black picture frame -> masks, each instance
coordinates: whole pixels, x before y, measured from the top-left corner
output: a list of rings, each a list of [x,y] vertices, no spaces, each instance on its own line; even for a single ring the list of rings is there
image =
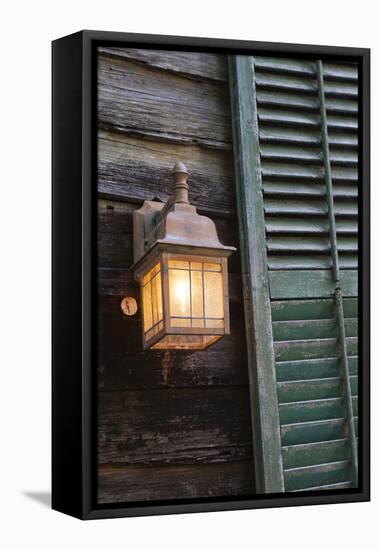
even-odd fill
[[[249,41],[150,35],[86,30],[54,41],[52,45],[53,141],[52,151],[53,161],[52,176],[53,246],[52,377],[52,508],[82,519],[90,519],[228,510],[368,501],[370,494],[370,232],[370,49],[275,43]],[[96,404],[95,400],[96,342],[95,328],[96,298],[96,184],[96,47],[104,43],[138,47],[240,54],[273,52],[279,56],[318,56],[358,60],[360,74],[359,159],[361,188],[359,199],[359,287],[360,291],[359,312],[360,369],[359,380],[359,460],[361,472],[359,487],[355,489],[273,494],[239,497],[176,500],[142,503],[98,505],[95,500],[96,488]]]

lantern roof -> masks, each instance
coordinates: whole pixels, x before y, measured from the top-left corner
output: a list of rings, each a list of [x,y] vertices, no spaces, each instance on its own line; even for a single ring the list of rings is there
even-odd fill
[[[182,253],[186,251],[193,254],[207,254],[223,256],[228,256],[237,249],[231,246],[225,246],[220,242],[215,224],[210,218],[199,214],[194,206],[189,203],[188,194],[188,185],[187,180],[189,175],[185,165],[178,161],[174,165],[172,173],[175,184],[173,196],[165,203],[154,201],[145,201],[142,207],[134,213],[134,268],[141,264],[150,251],[157,247],[162,250]]]

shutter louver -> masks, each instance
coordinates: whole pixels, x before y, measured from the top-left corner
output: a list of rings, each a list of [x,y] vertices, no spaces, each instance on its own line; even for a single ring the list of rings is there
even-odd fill
[[[356,455],[354,429],[349,423],[349,419],[357,424],[357,286],[358,248],[358,70],[355,64],[261,57],[245,58],[240,64],[250,62],[252,94],[255,104],[260,156],[254,169],[260,171],[260,179],[252,177],[245,185],[262,185],[270,303],[285,491],[345,488],[354,486],[356,477]],[[330,169],[333,213],[328,209],[326,154]],[[238,59],[231,72],[234,83],[231,94],[238,94]],[[338,321],[338,293],[342,296],[344,332]],[[323,88],[325,133],[323,137],[320,88]],[[346,350],[350,377],[344,378],[344,350]],[[336,233],[336,249],[333,257],[333,226]],[[235,140],[237,153],[242,144]]]

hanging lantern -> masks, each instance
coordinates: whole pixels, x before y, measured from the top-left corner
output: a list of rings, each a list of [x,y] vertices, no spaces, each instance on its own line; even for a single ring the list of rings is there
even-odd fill
[[[143,347],[155,349],[190,350],[204,349],[229,333],[229,307],[227,257],[235,251],[234,247],[222,245],[219,240],[214,222],[208,218],[197,214],[195,207],[190,205],[188,199],[188,173],[184,164],[177,162],[173,170],[175,185],[174,193],[169,202],[145,201],[141,209],[134,212],[134,275],[141,285],[143,332]]]

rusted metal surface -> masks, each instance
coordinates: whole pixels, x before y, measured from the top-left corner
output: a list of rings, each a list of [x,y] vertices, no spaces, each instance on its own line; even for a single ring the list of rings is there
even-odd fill
[[[236,251],[235,247],[223,245],[219,240],[214,222],[209,218],[198,214],[196,208],[189,203],[188,196],[188,173],[184,164],[176,162],[173,171],[173,176],[175,185],[173,194],[166,204],[155,201],[145,201],[141,209],[134,211],[134,269],[136,273],[140,273],[140,267],[145,261],[146,257],[154,246],[159,245],[160,249],[175,252],[176,247],[187,248],[198,249],[199,255],[207,250],[214,250],[214,255],[227,256]]]

